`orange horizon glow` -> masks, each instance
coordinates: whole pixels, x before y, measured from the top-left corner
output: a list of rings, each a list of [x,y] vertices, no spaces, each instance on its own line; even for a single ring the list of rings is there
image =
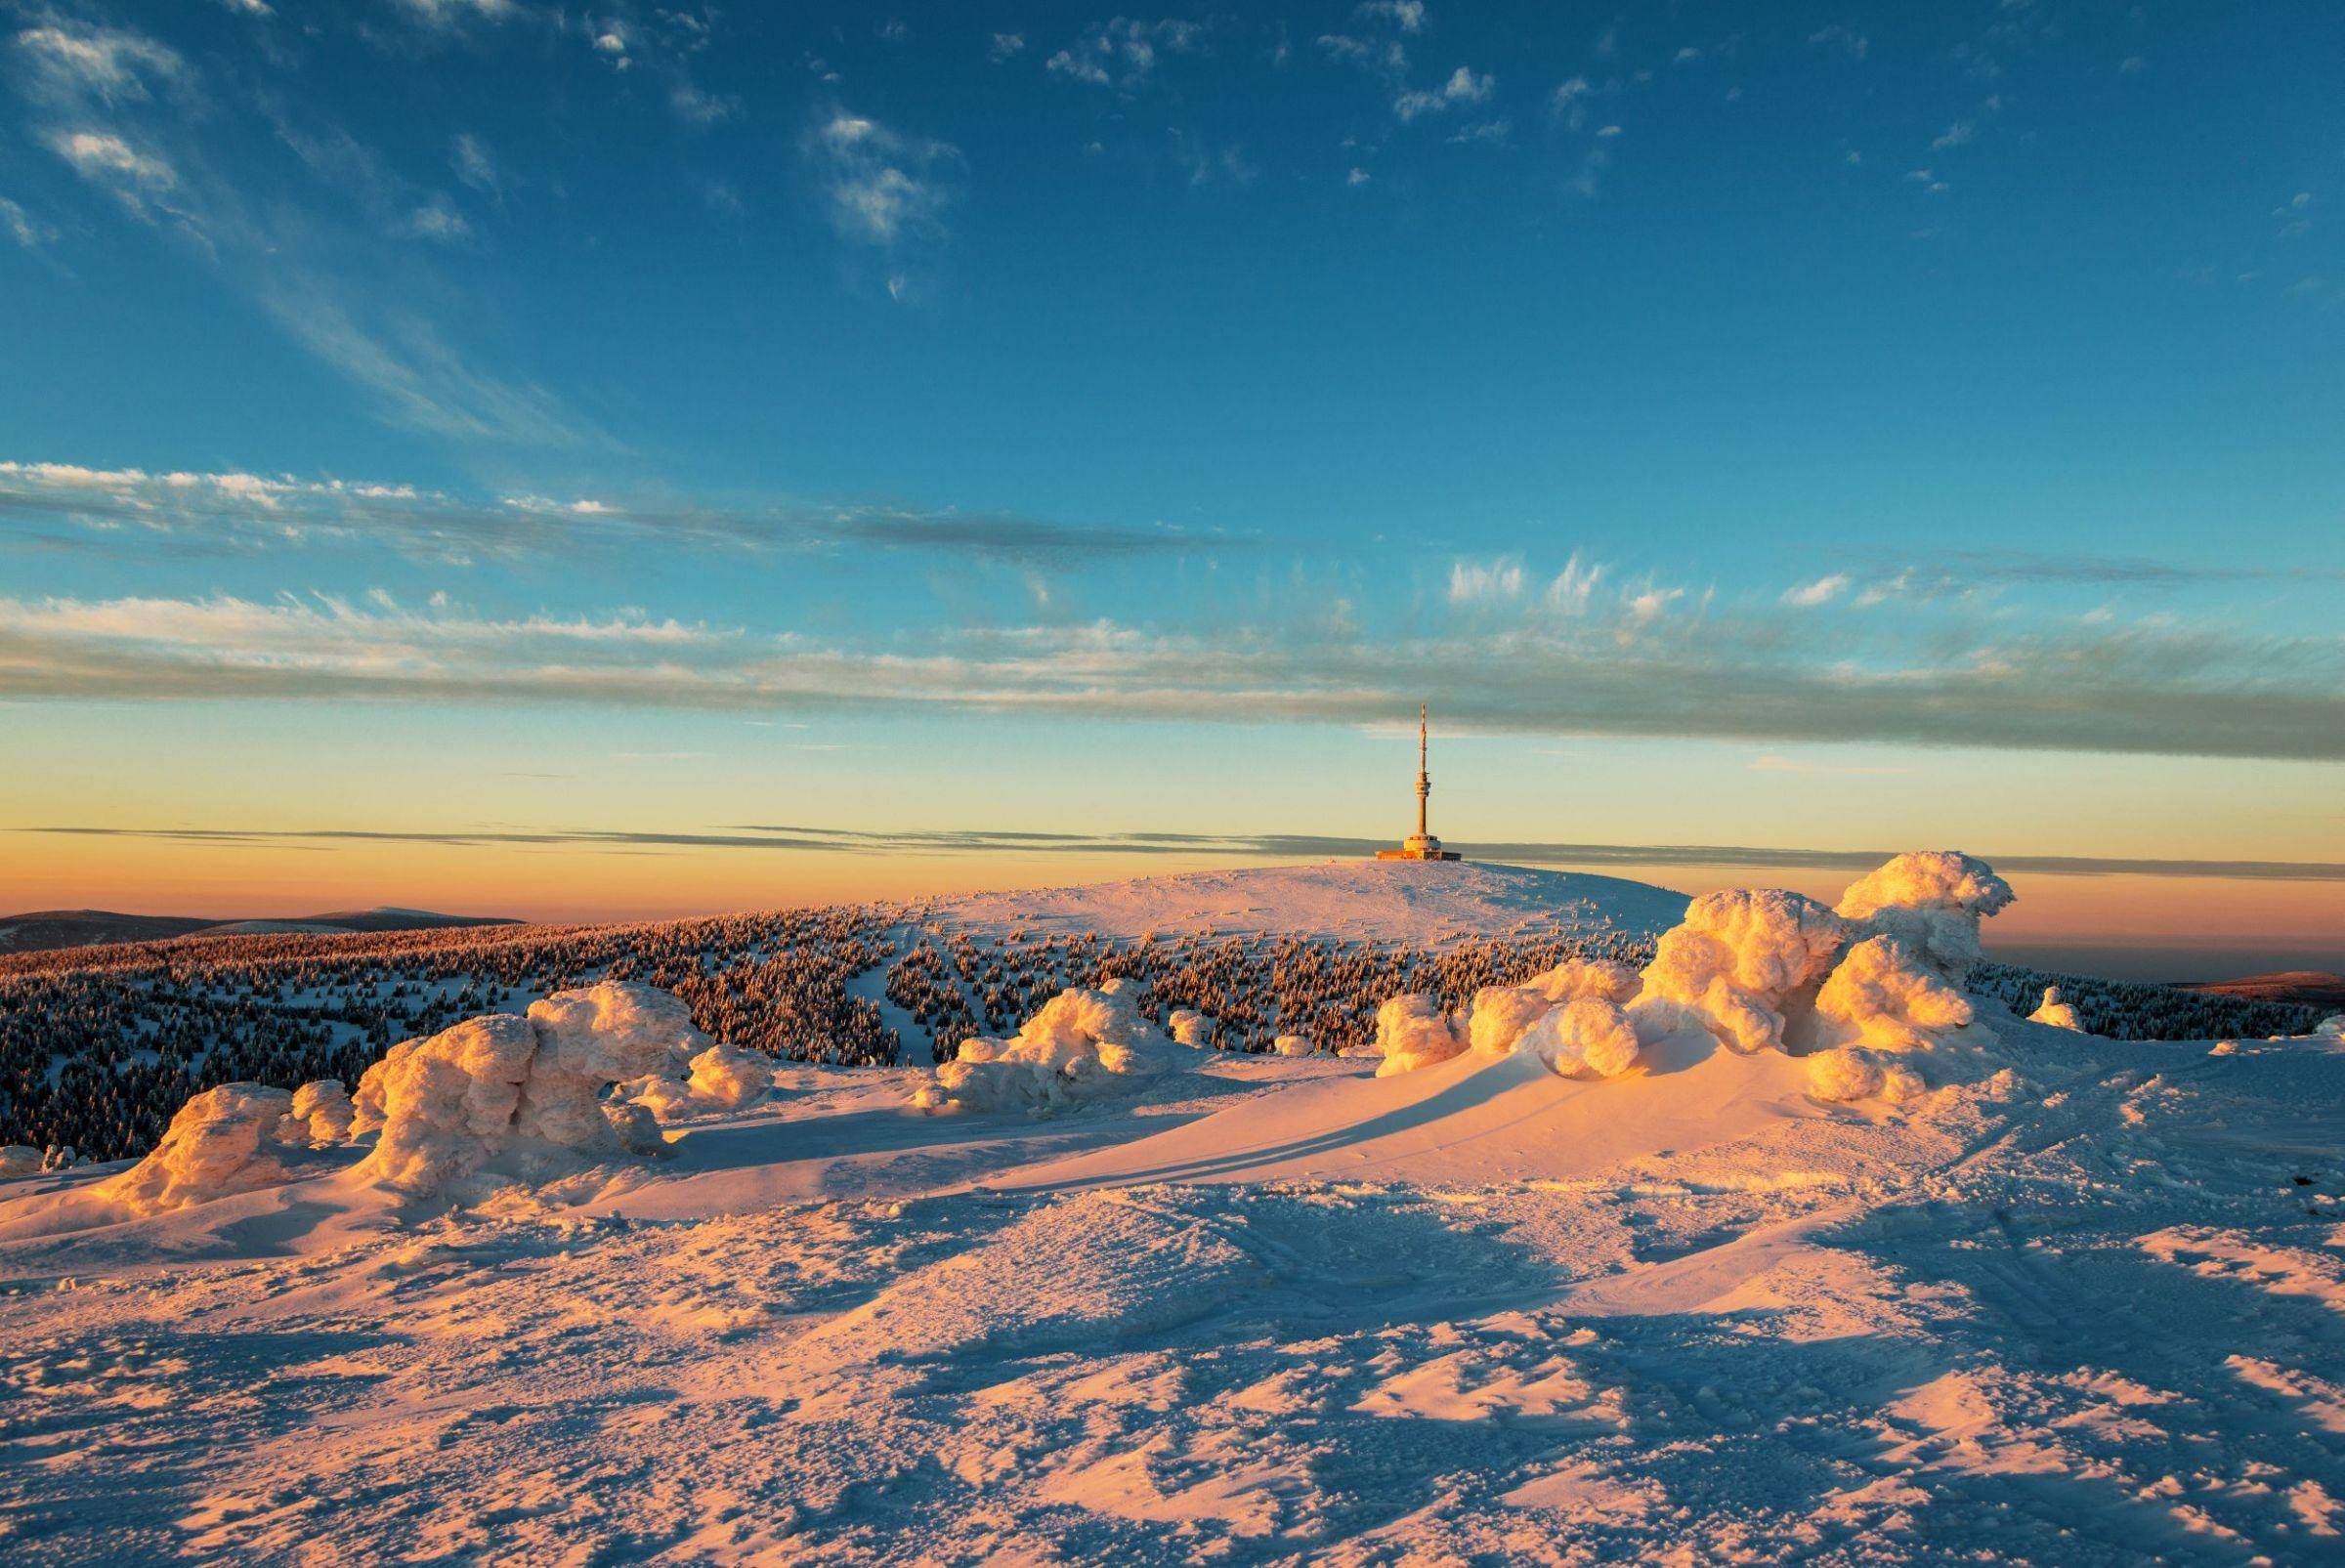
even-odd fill
[[[839,903],[901,902],[985,890],[1049,887],[1206,869],[1315,863],[1326,857],[967,852],[928,854],[581,846],[461,846],[423,843],[259,844],[12,834],[0,885],[0,913],[82,908],[226,919],[279,917],[387,905],[556,923],[655,919]],[[2337,943],[2345,929],[2345,885],[2336,881],[2014,872],[2019,901],[1987,927],[1988,944],[2064,943],[2154,948],[2271,946],[2300,949]],[[1779,885],[1831,902],[1857,873],[1845,868],[1777,869],[1689,865],[1556,865],[1553,868],[1626,878],[1696,894],[1724,887]]]

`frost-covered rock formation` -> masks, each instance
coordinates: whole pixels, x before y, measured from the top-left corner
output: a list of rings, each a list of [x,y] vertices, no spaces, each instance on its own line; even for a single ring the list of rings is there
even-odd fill
[[[1042,1112],[1118,1092],[1163,1069],[1169,1041],[1137,1012],[1136,987],[1113,978],[1097,989],[1068,988],[1051,998],[1008,1039],[976,1037],[962,1042],[955,1059],[941,1064],[914,1095],[914,1103],[923,1110],[1022,1108]]]
[[[1983,918],[1998,913],[2015,900],[2014,890],[1982,860],[1956,851],[1917,851],[1898,855],[1846,889],[1835,912],[1850,921],[1856,936],[1879,935],[1899,938],[1921,959],[1959,986],[1981,960],[1980,927]]]
[[[1376,1075],[1381,1078],[1420,1069],[1453,1058],[1466,1048],[1466,1038],[1452,1018],[1440,1006],[1436,998],[1419,994],[1404,994],[1387,998],[1379,1008],[1376,1052],[1382,1059]]]
[[[1469,1048],[1480,1054],[1507,1054],[1534,1022],[1563,1003],[1586,996],[1623,1004],[1636,995],[1642,983],[1639,971],[1629,963],[1574,957],[1519,985],[1484,987],[1472,996],[1468,1019]]]
[[[657,1147],[657,1128],[649,1114],[624,1102],[605,1103],[605,1091],[618,1082],[649,1076],[671,1076],[711,1043],[693,1025],[682,1000],[648,986],[609,981],[560,993],[532,1004],[527,1016],[485,1014],[426,1038],[402,1042],[362,1076],[355,1101],[354,1125],[379,1124],[379,1141],[359,1167],[367,1177],[408,1195],[428,1195],[512,1152],[526,1156],[557,1151],[591,1156]]]
[[[303,1124],[311,1143],[323,1145],[342,1143],[351,1136],[355,1113],[353,1098],[338,1080],[320,1080],[303,1084],[293,1092],[289,1114]]]
[[[206,1201],[295,1179],[310,1150],[307,1124],[293,1117],[293,1095],[284,1089],[234,1081],[198,1093],[182,1105],[156,1148],[131,1168],[107,1179],[97,1187],[97,1195],[138,1216],[155,1214]]]
[[[2029,1021],[2053,1027],[2083,1032],[2083,1025],[2073,1005],[2064,1000],[2058,986],[2046,986],[2040,1004],[2028,1017]]]
[[[1613,1078],[1627,1071],[1637,1063],[1642,1049],[1636,1025],[1620,1004],[1599,996],[1582,996],[1554,1008],[1533,1025],[1512,1048],[1517,1053],[1535,1055],[1553,1071],[1566,1078]]]
[[[640,1107],[659,1123],[670,1123],[712,1113],[745,1109],[765,1097],[773,1086],[774,1071],[770,1057],[720,1041],[692,1057],[683,1075],[673,1068],[620,1083],[614,1099]]]
[[[1683,924],[1664,934],[1646,970],[1638,1004],[1656,1020],[1671,1023],[1696,1019],[1728,1047],[1746,1053],[1783,1046],[1786,1013],[1803,1007],[1844,948],[1849,928],[1833,911],[1801,895],[1778,889],[1719,891],[1693,900]]]
[[[1849,887],[1836,910],[1786,889],[1724,890],[1691,900],[1682,923],[1664,933],[1642,975],[1621,964],[1573,960],[1518,986],[1486,987],[1474,995],[1462,1038],[1431,997],[1396,996],[1379,1014],[1380,1076],[1429,1066],[1470,1048],[1478,1053],[1526,1052],[1563,1076],[1600,1078],[1624,1073],[1665,1038],[1705,1035],[1739,1054],[1775,1050],[1810,1056],[1812,1091],[1819,1099],[1910,1098],[1925,1086],[1919,1072],[1891,1058],[1951,1046],[1991,1044],[1962,985],[1980,959],[1980,921],[2012,902],[2011,888],[1983,862],[1955,851],[1901,854]]]

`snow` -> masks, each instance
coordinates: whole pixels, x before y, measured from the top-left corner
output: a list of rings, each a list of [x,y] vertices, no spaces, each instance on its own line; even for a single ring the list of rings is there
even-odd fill
[[[291,1180],[297,1174],[309,1127],[293,1117],[293,1096],[285,1090],[248,1083],[228,1083],[194,1094],[179,1111],[155,1149],[132,1167],[96,1185],[95,1196],[132,1215],[151,1215]]]
[[[579,1156],[661,1148],[654,1115],[625,1100],[606,1104],[604,1091],[622,1081],[672,1073],[711,1044],[691,1024],[689,1009],[676,997],[643,985],[609,981],[559,993],[532,1004],[526,1016],[494,1014],[472,1018],[425,1039],[401,1042],[362,1078],[357,1099],[362,1124],[380,1123],[378,1141],[357,1169],[365,1178],[411,1197],[432,1196],[510,1156],[528,1160],[557,1150]]]
[[[1091,933],[1119,940],[1202,933],[1215,936],[1282,935],[1343,941],[1407,942],[1426,945],[1503,935],[1541,936],[1618,930],[1654,934],[1679,921],[1687,901],[1682,894],[1620,878],[1498,865],[1369,860],[1189,873],[1081,887],[974,895],[937,903],[926,912],[944,925],[996,936],[1021,930],[1032,936]]]
[[[1130,1090],[1134,1081],[1164,1070],[1168,1063],[1167,1039],[1140,1016],[1131,986],[1124,980],[1111,980],[1099,989],[1068,988],[1049,1000],[1008,1039],[974,1038],[961,1043],[955,1059],[939,1064],[932,1079],[916,1089],[913,1103],[925,1110],[998,1110],[1009,1107],[1047,1112]]]
[[[2075,1007],[2064,1000],[2058,986],[2047,986],[2038,1008],[2027,1016],[2031,1022],[2082,1032],[2083,1026]]]
[[[1500,1046],[1469,1048],[1402,1074],[1329,1056],[1176,1050],[1115,992],[1069,993],[963,1066],[1115,1079],[1101,1093],[975,1095],[939,1117],[910,1103],[945,1073],[777,1064],[772,1094],[725,1109],[700,1083],[744,1070],[654,995],[556,996],[536,1022],[503,1014],[401,1048],[402,1067],[353,1097],[387,1142],[415,1116],[485,1161],[424,1197],[370,1179],[381,1146],[309,1146],[326,1092],[207,1091],[160,1164],[22,1174],[0,1191],[2,1535],[18,1560],[1031,1561],[2333,1562],[2345,1515],[2345,1052],[2337,1039],[2112,1041],[2019,1017],[1947,974],[1974,911],[1955,901],[1863,911],[1738,900],[1698,915],[1663,998],[1541,976],[1546,1011]],[[694,1101],[650,1162],[574,1113],[588,1084],[651,1080]],[[1791,1047],[1748,1050],[1713,1008],[1774,1011]],[[1606,1077],[1558,1074],[1611,1029],[1636,1054]],[[547,1128],[585,1129],[587,1146],[517,1163]],[[126,1186],[175,1197],[149,1206],[106,1198]],[[1837,1020],[1864,1043],[1816,1045]],[[1107,1072],[1118,1051],[1155,1070]]]
[[[1374,1052],[1380,1059],[1377,1075],[1383,1077],[1414,1071],[1451,1059],[1465,1049],[1468,1042],[1456,1020],[1443,1010],[1435,997],[1419,994],[1401,994],[1379,1005]]]
[[[307,1137],[315,1143],[331,1144],[343,1142],[351,1136],[356,1105],[340,1081],[320,1080],[304,1084],[293,1092],[288,1114],[304,1124]]]

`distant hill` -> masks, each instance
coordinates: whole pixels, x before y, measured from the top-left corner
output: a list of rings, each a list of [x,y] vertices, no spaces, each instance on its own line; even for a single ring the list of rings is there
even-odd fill
[[[521,923],[508,918],[462,915],[389,907],[285,917],[221,920],[203,917],[149,915],[91,910],[46,911],[0,916],[0,954],[167,940],[183,937],[280,933],[341,934]]]
[[[2345,975],[2323,971],[2295,970],[2254,975],[2226,981],[2183,984],[2178,989],[2248,1000],[2281,1002],[2328,1007],[2345,1007]]]
[[[216,923],[204,918],[132,914],[91,910],[33,911],[0,917],[0,953],[32,951],[163,940],[195,932]]]

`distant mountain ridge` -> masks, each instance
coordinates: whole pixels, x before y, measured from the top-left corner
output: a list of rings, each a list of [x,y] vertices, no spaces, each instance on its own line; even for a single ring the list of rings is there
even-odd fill
[[[293,916],[235,919],[137,914],[96,910],[53,910],[0,916],[0,954],[169,940],[183,937],[273,933],[329,934],[448,928],[524,923],[508,917],[461,915],[385,906],[380,908]]]
[[[2241,977],[2225,981],[2181,984],[2178,989],[2249,1000],[2284,1002],[2318,1006],[2345,1007],[2345,975],[2325,971],[2292,970]]]

